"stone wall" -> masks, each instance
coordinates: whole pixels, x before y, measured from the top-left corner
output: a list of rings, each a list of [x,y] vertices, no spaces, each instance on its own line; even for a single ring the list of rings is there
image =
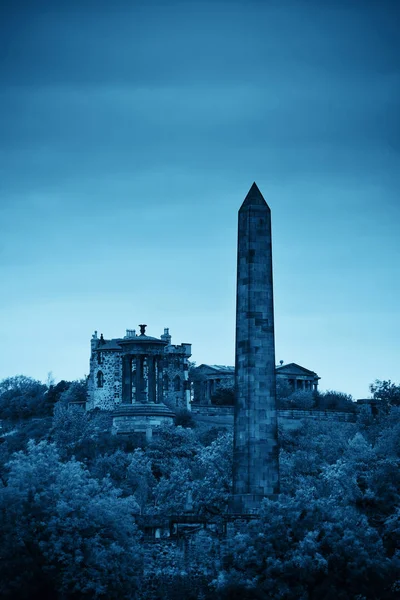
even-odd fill
[[[121,402],[122,388],[122,364],[121,355],[119,352],[104,350],[92,350],[90,361],[90,372],[88,380],[88,398],[87,409],[91,410],[95,408],[99,408],[103,410],[111,410]],[[102,386],[99,385],[100,373],[102,374]]]
[[[300,420],[305,418],[319,420],[343,421],[350,422],[355,422],[357,417],[355,413],[341,411],[329,410],[322,411],[320,410],[308,410],[292,409],[288,410],[282,409],[277,409],[278,421],[285,419],[289,419]],[[221,407],[206,405],[192,405],[192,414],[207,417],[233,417],[234,413],[234,406],[221,406]]]

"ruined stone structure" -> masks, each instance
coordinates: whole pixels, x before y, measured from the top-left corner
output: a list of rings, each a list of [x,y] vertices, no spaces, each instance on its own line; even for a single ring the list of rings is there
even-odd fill
[[[192,404],[201,405],[209,405],[213,404],[213,399],[218,391],[234,388],[235,382],[235,368],[232,366],[212,365],[202,364],[191,370],[192,394]],[[294,363],[275,367],[276,381],[287,381],[293,390],[317,391],[320,377],[314,372]]]
[[[250,189],[239,211],[238,222],[236,339],[236,357],[235,372],[236,394],[234,420],[233,492],[230,509],[234,513],[246,514],[257,511],[263,498],[279,493],[279,478],[275,366],[271,221],[270,210],[255,182]]]
[[[99,339],[96,331],[92,337],[91,344],[90,371],[88,381],[88,394],[87,409],[115,410],[119,405],[150,403],[155,404],[163,403],[172,410],[190,409],[190,390],[188,380],[188,360],[191,355],[191,344],[172,345],[169,330],[164,328],[164,333],[159,339],[142,334],[137,336],[135,330],[127,330],[124,338],[104,339],[102,334]]]

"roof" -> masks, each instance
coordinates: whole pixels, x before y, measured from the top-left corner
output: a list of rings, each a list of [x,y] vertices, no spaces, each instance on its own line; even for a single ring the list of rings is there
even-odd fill
[[[121,340],[120,338],[116,338],[114,339],[106,340],[104,339],[103,343],[98,343],[96,350],[100,351],[107,350],[118,350],[118,351],[122,350],[121,345],[120,347],[119,343]]]
[[[195,368],[199,369],[202,368],[206,368],[211,369],[217,372],[222,373],[234,374],[235,370],[235,367],[231,366],[217,365],[215,365],[202,364]]]
[[[166,344],[165,340],[149,336],[143,335],[139,335],[131,338],[114,338],[109,340],[103,339],[102,342],[99,338],[98,343],[95,349],[97,351],[109,350],[114,351],[122,351],[124,345],[131,343],[138,344],[136,343],[154,342],[165,345]]]
[[[289,363],[276,367],[276,372],[281,373],[297,375],[311,375],[319,378],[315,372],[307,369],[295,363]]]

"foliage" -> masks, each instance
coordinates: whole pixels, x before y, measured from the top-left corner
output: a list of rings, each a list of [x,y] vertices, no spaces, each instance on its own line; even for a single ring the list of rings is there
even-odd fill
[[[191,416],[183,413],[178,425],[163,426],[154,431],[152,442],[139,447],[119,436],[110,436],[110,414],[99,411],[86,412],[74,403],[85,396],[85,382],[61,382],[47,391],[28,378],[11,378],[0,384],[0,399],[7,399],[4,406],[30,406],[32,418],[5,421],[0,449],[0,524],[3,533],[1,542],[0,595],[6,598],[46,597],[67,600],[78,598],[187,599],[219,600],[237,598],[293,600],[390,600],[400,592],[400,419],[400,407],[396,405],[396,386],[390,382],[375,382],[373,392],[385,408],[374,415],[362,409],[355,423],[304,419],[296,429],[279,428],[281,492],[274,500],[266,500],[257,519],[230,524],[226,537],[217,533],[226,516],[232,476],[232,433],[220,428],[188,427]],[[182,545],[160,540],[164,545],[144,544],[134,524],[134,518],[168,523],[170,515],[188,515],[206,519],[209,526],[203,531],[200,524],[181,540]],[[318,407],[354,410],[351,396],[333,391],[318,394]],[[298,391],[290,395],[292,404],[305,408],[313,397]],[[54,406],[54,418],[48,417],[48,406]]]
[[[400,385],[395,384],[390,381],[392,380],[375,380],[374,383],[370,384],[370,390],[375,400],[380,400],[388,406],[400,406]]]
[[[233,406],[235,403],[235,391],[234,386],[219,386],[216,390],[212,396],[211,399],[212,404],[219,406]]]
[[[97,455],[104,439],[107,443],[110,439],[110,418],[108,414],[104,414],[99,411],[88,412],[79,406],[72,406],[59,402],[55,407],[51,433],[51,437],[56,443],[62,456],[68,458],[74,456],[80,459],[94,459]]]
[[[207,447],[201,448],[194,460],[193,473],[193,484],[192,488],[193,492],[194,510],[200,514],[218,514],[226,512],[227,504],[232,484],[232,467],[233,445],[233,437],[231,433],[223,433]]]
[[[54,384],[54,380],[50,377],[49,378],[48,384],[47,399],[48,403],[53,406],[60,400],[61,394],[67,390],[71,386],[71,382],[64,380],[62,380],[56,384]]]
[[[391,598],[392,587],[396,579],[397,561],[388,559],[380,535],[355,508],[343,505],[337,497],[322,497],[311,487],[304,485],[296,491],[294,496],[281,495],[278,501],[265,500],[259,518],[245,526],[228,539],[223,558],[223,569],[213,584],[220,590],[233,583],[245,590],[257,590],[262,598],[296,600],[300,598],[324,599],[329,598]]]
[[[172,425],[165,425],[158,428],[157,432],[148,448],[147,453],[152,462],[153,473],[158,481],[162,476],[168,477],[175,470],[178,462],[185,467],[190,464],[200,448],[200,445],[194,431],[190,428],[176,427]]]
[[[285,404],[285,402],[293,392],[293,387],[289,384],[288,380],[281,377],[276,377],[276,396],[278,407],[283,407]]]
[[[44,416],[50,414],[46,400],[47,386],[32,378],[21,375],[4,379],[0,383],[0,418],[16,420],[30,418],[34,416]]]
[[[293,408],[303,410],[308,410],[314,407],[315,401],[314,393],[312,391],[302,390],[298,390],[290,394],[290,395],[286,400],[282,400],[282,408]]]
[[[87,397],[87,382],[84,378],[83,380],[70,382],[67,388],[62,391],[59,397],[59,401],[63,404],[68,406],[78,403],[84,407],[86,403]]]
[[[356,408],[351,395],[341,392],[332,390],[328,390],[324,392],[318,392],[316,398],[316,407],[321,410],[329,409],[331,410],[346,411],[355,412]]]
[[[7,486],[0,490],[0,504],[3,536],[1,542],[3,556],[0,590],[2,597],[18,598],[35,596],[71,598],[97,598],[105,595],[109,598],[129,598],[131,589],[135,587],[140,567],[140,550],[138,533],[132,516],[139,510],[134,497],[121,498],[118,490],[107,480],[94,480],[82,464],[74,460],[61,463],[55,444],[29,442],[27,453],[19,452],[10,460]]]
[[[196,423],[192,415],[191,411],[185,409],[183,410],[177,411],[174,421],[175,426],[181,426],[187,428],[194,428],[196,427]]]

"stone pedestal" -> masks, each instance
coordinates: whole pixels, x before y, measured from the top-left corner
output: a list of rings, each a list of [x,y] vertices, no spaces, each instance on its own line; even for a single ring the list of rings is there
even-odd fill
[[[124,434],[141,433],[145,436],[147,441],[151,441],[153,429],[164,424],[173,424],[175,415],[172,410],[163,404],[140,404],[136,403],[131,405],[120,405],[118,409],[114,410],[113,417],[112,433],[118,435]]]

